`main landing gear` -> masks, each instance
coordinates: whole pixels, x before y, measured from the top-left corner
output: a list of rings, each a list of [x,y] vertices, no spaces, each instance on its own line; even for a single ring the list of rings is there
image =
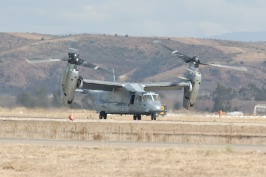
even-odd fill
[[[133,120],[141,120],[141,115],[139,114],[134,114],[133,116]]]
[[[139,114],[134,114],[133,116],[133,120],[141,120],[141,115]],[[151,116],[151,120],[156,120],[157,116],[156,114],[152,114]]]
[[[101,111],[99,115],[99,119],[107,119],[107,113],[105,111]]]

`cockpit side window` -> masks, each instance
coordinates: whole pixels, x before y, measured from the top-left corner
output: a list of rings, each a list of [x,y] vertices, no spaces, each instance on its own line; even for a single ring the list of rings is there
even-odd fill
[[[136,100],[137,102],[141,102],[142,101],[142,97],[138,95],[137,94]]]
[[[153,100],[156,101],[160,101],[160,96],[158,94],[154,94],[153,96]]]

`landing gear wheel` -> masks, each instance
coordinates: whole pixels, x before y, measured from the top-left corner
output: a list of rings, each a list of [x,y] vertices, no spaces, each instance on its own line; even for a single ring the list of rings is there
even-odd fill
[[[103,111],[101,111],[99,115],[99,119],[107,119],[107,113]]]
[[[141,120],[141,115],[139,114],[134,114],[133,116],[133,120]]]
[[[151,116],[151,120],[156,120],[156,114],[152,114]]]

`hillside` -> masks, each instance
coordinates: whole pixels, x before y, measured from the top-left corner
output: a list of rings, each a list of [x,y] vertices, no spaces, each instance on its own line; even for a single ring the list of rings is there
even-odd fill
[[[0,33],[0,77],[2,99],[8,96],[14,96],[23,91],[30,91],[37,87],[45,87],[51,93],[60,88],[60,74],[65,65],[63,62],[55,63],[31,65],[25,62],[25,58],[33,59],[36,58],[61,58],[66,56],[70,46],[79,50],[80,57],[103,67],[114,68],[116,75],[127,74],[126,81],[177,81],[179,76],[186,70],[186,65],[179,59],[172,55],[166,50],[160,46],[154,44],[154,40],[160,40],[172,48],[176,49],[185,54],[191,56],[197,55],[202,62],[236,65],[238,66],[243,65],[248,68],[248,72],[242,72],[218,68],[208,67],[203,66],[200,69],[203,78],[200,90],[200,94],[206,94],[212,92],[215,88],[218,82],[222,85],[238,89],[242,86],[246,86],[251,83],[261,88],[266,81],[266,42],[251,43],[206,39],[184,38],[139,37],[122,36],[112,35],[94,35],[86,34],[59,36],[30,33]],[[104,75],[98,71],[87,69],[80,67],[80,73],[84,78],[91,79],[105,79]],[[176,94],[182,94],[181,91]],[[0,100],[3,106],[3,100]]]

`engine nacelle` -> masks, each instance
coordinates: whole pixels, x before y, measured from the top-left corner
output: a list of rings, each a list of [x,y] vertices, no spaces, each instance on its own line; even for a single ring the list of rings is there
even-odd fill
[[[191,85],[189,87],[185,87],[184,90],[183,103],[183,107],[189,110],[192,110],[194,108],[197,96],[201,81],[201,74],[198,72],[193,72],[189,71],[189,74],[188,72],[187,76],[190,80]],[[191,88],[192,85],[192,90]]]
[[[75,89],[76,91],[78,81],[79,79],[79,74],[78,70],[69,66],[68,66],[65,71],[63,79],[62,87],[63,93],[63,102],[66,106],[72,103],[74,99]]]

